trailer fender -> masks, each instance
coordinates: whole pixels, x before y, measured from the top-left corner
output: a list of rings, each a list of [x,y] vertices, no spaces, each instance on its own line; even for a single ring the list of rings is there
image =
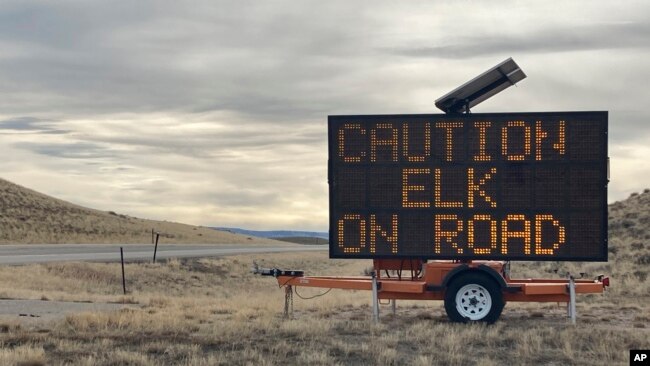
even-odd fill
[[[499,285],[501,289],[505,289],[507,286],[504,277],[492,268],[484,264],[482,264],[474,268],[470,268],[467,264],[463,264],[458,266],[448,273],[443,280],[441,286],[443,288],[447,288],[447,287],[455,277],[466,271],[474,271],[483,273],[487,275],[495,281]]]

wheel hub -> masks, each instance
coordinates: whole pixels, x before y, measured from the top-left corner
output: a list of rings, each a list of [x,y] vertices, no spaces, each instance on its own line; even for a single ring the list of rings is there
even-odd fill
[[[476,297],[472,297],[469,301],[469,304],[472,306],[476,307],[476,306],[479,302]]]

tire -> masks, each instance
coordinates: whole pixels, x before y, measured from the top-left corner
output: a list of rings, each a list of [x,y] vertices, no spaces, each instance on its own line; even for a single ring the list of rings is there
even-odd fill
[[[492,279],[486,275],[479,273],[470,272],[462,274],[455,278],[447,288],[445,294],[444,302],[446,313],[451,321],[464,323],[471,322],[484,322],[490,324],[494,323],[500,316],[505,304],[500,286]]]

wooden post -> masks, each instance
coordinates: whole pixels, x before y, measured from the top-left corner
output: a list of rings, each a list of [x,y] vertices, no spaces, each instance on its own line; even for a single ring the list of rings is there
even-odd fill
[[[159,238],[159,233],[156,233],[155,242],[154,252],[153,257],[153,261],[154,265],[156,263],[156,259],[157,249]]]
[[[122,278],[123,292],[125,296],[126,294],[126,286],[125,279],[124,262],[123,247],[120,247],[121,262]]]

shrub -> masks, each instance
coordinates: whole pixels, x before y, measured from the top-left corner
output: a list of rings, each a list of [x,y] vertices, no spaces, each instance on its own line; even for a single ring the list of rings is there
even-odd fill
[[[639,255],[641,256],[637,257],[636,262],[637,264],[644,265],[650,264],[650,254],[645,254],[643,255]]]

